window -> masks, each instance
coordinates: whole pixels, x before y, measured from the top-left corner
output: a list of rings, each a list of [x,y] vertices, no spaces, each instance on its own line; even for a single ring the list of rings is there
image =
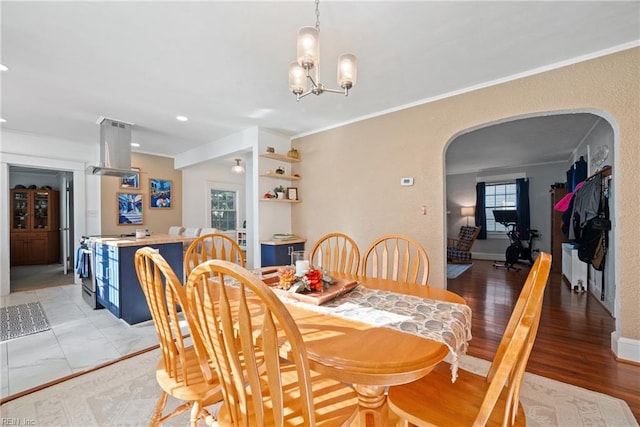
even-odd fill
[[[224,231],[237,229],[237,192],[235,191],[216,189],[210,189],[210,209],[211,227]]]
[[[516,209],[516,186],[515,182],[507,182],[509,183],[491,184],[486,184],[485,189],[485,200],[486,228],[487,232],[506,232],[505,226],[495,221],[493,213],[493,210],[511,210]]]

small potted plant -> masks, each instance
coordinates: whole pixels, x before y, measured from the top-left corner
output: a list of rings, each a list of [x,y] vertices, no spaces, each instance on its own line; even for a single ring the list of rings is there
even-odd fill
[[[284,199],[285,197],[285,190],[284,186],[280,185],[274,188],[274,190],[277,196],[277,199]]]

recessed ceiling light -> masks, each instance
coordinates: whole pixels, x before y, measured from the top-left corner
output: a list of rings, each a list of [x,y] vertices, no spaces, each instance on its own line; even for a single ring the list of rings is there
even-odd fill
[[[179,121],[185,122],[189,120],[188,119],[186,116],[182,116],[178,115],[180,116],[176,116],[176,119]]]
[[[0,123],[5,123],[6,121],[6,119],[2,118],[0,118]]]
[[[138,143],[132,142],[130,145],[133,147],[140,147],[140,144]]]
[[[8,67],[2,64],[0,64],[0,71],[8,71]]]
[[[274,112],[274,110],[272,109],[265,108],[263,109],[258,109],[253,111],[253,112],[247,117],[256,119],[264,117]]]

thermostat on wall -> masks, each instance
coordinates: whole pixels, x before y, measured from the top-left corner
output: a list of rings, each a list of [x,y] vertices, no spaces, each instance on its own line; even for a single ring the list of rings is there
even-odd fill
[[[404,177],[402,178],[401,179],[401,186],[412,186],[414,182],[414,181],[413,177]]]

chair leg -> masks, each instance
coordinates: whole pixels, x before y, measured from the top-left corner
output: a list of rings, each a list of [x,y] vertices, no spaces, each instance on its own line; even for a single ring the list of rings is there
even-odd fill
[[[191,409],[190,416],[190,427],[197,427],[201,412],[202,407],[200,402],[198,401],[194,401]]]
[[[150,426],[154,426],[154,427],[159,425],[162,417],[162,412],[166,404],[167,398],[168,397],[167,393],[163,391],[160,396],[156,404],[155,410],[150,421]]]

